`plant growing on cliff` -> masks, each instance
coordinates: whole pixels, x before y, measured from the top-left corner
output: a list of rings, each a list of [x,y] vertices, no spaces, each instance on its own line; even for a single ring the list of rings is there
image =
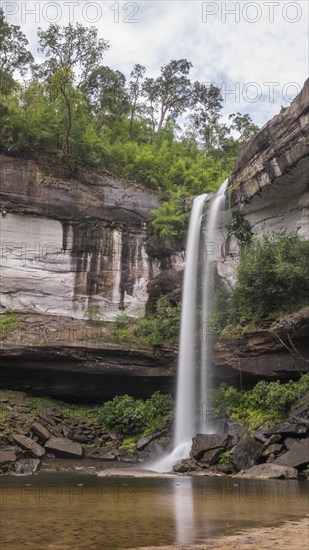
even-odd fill
[[[228,231],[229,235],[234,235],[239,242],[240,246],[249,245],[252,239],[253,234],[252,233],[251,227],[248,221],[242,216],[240,212],[233,212],[232,217],[228,225]]]
[[[218,389],[213,391],[212,398],[214,412],[224,416],[228,415],[242,425],[243,423],[251,428],[257,425],[264,426],[283,421],[285,419],[292,404],[297,399],[309,391],[309,374],[305,374],[296,382],[290,381],[284,384],[279,381],[267,382],[262,380],[257,383],[252,390],[246,391],[240,391],[233,387],[226,384],[221,384]]]
[[[295,233],[278,232],[259,238],[254,238],[251,245],[242,250],[240,262],[236,274],[237,282],[232,294],[230,310],[230,321],[235,324],[240,323],[258,322],[264,317],[281,313],[294,311],[309,304],[309,241],[304,240]]]
[[[139,342],[157,349],[163,346],[170,346],[175,344],[178,338],[180,325],[181,303],[177,303],[174,307],[166,295],[161,295],[156,304],[155,313],[142,318],[138,319],[136,323],[136,327],[134,332]]]

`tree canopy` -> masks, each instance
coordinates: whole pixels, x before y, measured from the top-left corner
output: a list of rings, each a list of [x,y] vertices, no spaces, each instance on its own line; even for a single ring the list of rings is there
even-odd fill
[[[235,113],[230,115],[229,123],[223,123],[222,111],[223,105],[219,87],[190,80],[192,63],[186,59],[172,60],[161,67],[157,77],[148,77],[146,67],[137,63],[132,68],[127,81],[125,74],[104,64],[104,56],[110,44],[98,36],[98,29],[77,24],[63,27],[53,23],[47,30],[38,29],[39,50],[44,57],[40,64],[36,63],[27,48],[28,41],[19,28],[7,23],[0,8],[0,28],[2,91],[0,107],[0,149],[5,152],[49,159],[63,166],[64,173],[71,176],[84,169],[94,169],[98,172],[108,172],[158,192],[165,203],[162,211],[154,213],[158,222],[153,225],[157,233],[165,236],[179,232],[186,226],[188,213],[186,197],[216,189],[232,170],[238,150],[257,130],[249,114]],[[16,70],[25,75],[30,67],[32,73],[24,82],[14,80]]]

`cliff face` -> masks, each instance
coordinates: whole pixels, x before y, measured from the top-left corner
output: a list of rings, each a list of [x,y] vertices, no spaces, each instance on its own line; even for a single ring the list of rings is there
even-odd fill
[[[85,179],[67,181],[46,175],[36,163],[2,156],[0,160],[1,168],[0,180],[2,211],[0,218],[2,246],[1,268],[1,311],[11,310],[28,313],[68,316],[79,319],[97,317],[110,321],[121,311],[133,317],[144,313],[149,297],[148,284],[168,266],[158,258],[152,258],[147,254],[148,224],[151,210],[160,206],[156,195],[108,177],[89,176]],[[169,254],[168,268],[176,271],[182,268],[182,259]]]
[[[258,133],[242,150],[239,155],[234,172],[229,182],[228,193],[228,200],[231,211],[239,211],[250,224],[253,234],[260,234],[281,230],[295,231],[304,238],[309,239],[309,83],[308,79],[299,95],[295,98],[289,107],[284,110],[265,125]],[[236,263],[239,256],[239,250],[236,239],[228,237],[226,227],[230,212],[222,215],[220,232],[218,238],[221,245],[220,251],[222,256],[217,255],[219,275],[226,277],[232,282]]]
[[[235,270],[239,257],[239,248],[235,238],[228,236],[226,227],[232,211],[239,211],[249,223],[254,234],[262,234],[280,230],[295,231],[304,238],[309,239],[309,78],[301,92],[288,107],[266,124],[254,138],[241,151],[233,174],[229,182],[228,195],[230,210],[222,214],[217,235],[216,257],[219,276],[232,285],[235,280]],[[309,353],[307,344],[309,335],[309,314],[307,308],[299,315],[288,317],[277,324],[270,321],[269,326],[248,332],[246,336],[236,341],[220,339],[215,345],[214,361],[217,375],[245,374],[251,377],[288,378],[309,370]]]

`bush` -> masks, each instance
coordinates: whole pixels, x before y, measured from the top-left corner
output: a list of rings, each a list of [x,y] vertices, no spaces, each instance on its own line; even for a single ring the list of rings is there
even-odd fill
[[[105,428],[109,430],[113,430],[120,434],[127,435],[142,434],[145,430],[149,431],[153,431],[164,422],[166,422],[171,418],[173,410],[173,401],[170,395],[166,395],[156,392],[151,398],[145,401],[126,395],[122,396],[117,396],[111,401],[104,404],[100,412],[100,419]]]
[[[264,426],[269,424],[283,421],[286,417],[292,403],[300,396],[309,390],[309,374],[305,374],[296,382],[290,381],[284,385],[279,381],[267,382],[262,380],[258,382],[252,390],[248,391],[239,391],[233,387],[222,384],[218,389],[213,392],[212,399],[214,412],[220,414],[228,412],[232,418],[242,424],[248,424],[250,428],[259,425]]]
[[[174,306],[170,303],[168,296],[164,295],[161,295],[156,304],[155,314],[137,320],[135,331],[135,336],[140,342],[145,344],[154,348],[159,348],[164,345],[168,346],[176,343],[179,335],[181,307],[181,302]]]
[[[260,238],[254,237],[250,245],[242,247],[240,260],[236,274],[236,285],[232,291],[218,287],[215,296],[214,321],[215,329],[220,330],[226,326],[234,327],[240,323],[244,325],[259,323],[263,318],[295,311],[309,304],[309,241],[304,240],[295,233],[277,232]]]

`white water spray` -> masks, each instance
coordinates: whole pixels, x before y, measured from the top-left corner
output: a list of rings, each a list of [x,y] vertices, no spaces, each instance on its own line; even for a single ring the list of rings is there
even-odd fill
[[[174,447],[173,452],[150,466],[157,471],[166,471],[171,470],[173,465],[189,455],[193,436],[199,431],[206,432],[207,426],[202,419],[202,404],[207,398],[207,364],[208,354],[204,326],[208,324],[211,284],[211,262],[214,251],[215,244],[214,239],[218,213],[223,204],[227,181],[225,181],[212,202],[208,216],[206,228],[206,248],[203,239],[202,225],[205,201],[207,194],[199,196],[195,199],[192,208],[187,241],[186,260],[182,300],[182,308],[177,382]],[[202,273],[202,288],[199,292],[200,279]],[[202,322],[202,327],[198,325]]]

